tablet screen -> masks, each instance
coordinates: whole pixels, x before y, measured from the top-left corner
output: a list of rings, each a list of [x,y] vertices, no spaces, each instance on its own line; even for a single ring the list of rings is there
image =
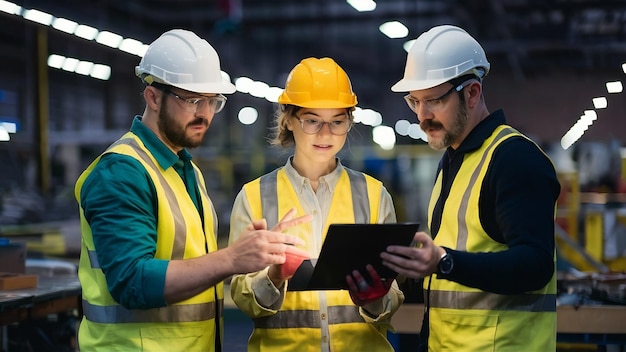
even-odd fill
[[[303,277],[296,274],[299,287],[290,287],[290,290],[319,290],[348,289],[345,276],[358,269],[365,278],[369,280],[369,276],[365,268],[367,264],[373,265],[381,278],[393,279],[397,276],[396,272],[383,265],[380,255],[390,245],[401,245],[406,246],[410,245],[419,227],[419,223],[387,223],[385,224],[331,224],[324,242],[318,259],[311,263],[302,263],[308,268],[299,271],[309,273],[305,276],[309,276],[308,283],[304,286]]]

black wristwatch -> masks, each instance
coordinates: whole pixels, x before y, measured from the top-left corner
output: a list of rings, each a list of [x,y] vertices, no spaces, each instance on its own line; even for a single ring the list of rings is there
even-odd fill
[[[452,257],[447,251],[442,255],[438,264],[438,274],[446,275],[450,274],[453,269],[454,265],[454,262]]]

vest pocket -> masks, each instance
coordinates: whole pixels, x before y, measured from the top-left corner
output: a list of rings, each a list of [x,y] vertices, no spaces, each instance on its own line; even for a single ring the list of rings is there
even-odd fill
[[[195,328],[191,327],[186,327],[182,329],[172,328],[144,328],[140,329],[142,351],[159,352],[186,351],[197,351],[208,346],[199,346],[198,344],[204,333],[204,329],[200,327]]]
[[[441,350],[448,351],[494,351],[495,343],[496,329],[498,322],[498,316],[482,313],[477,313],[439,312],[441,323],[434,321],[431,324],[432,329],[431,334],[439,335],[438,341],[441,345]]]

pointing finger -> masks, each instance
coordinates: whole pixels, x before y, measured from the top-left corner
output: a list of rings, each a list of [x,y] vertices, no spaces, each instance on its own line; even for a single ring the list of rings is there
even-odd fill
[[[270,231],[281,232],[292,227],[293,227],[309,222],[313,219],[313,216],[309,214],[292,219],[288,220],[284,220],[280,222],[275,226]]]

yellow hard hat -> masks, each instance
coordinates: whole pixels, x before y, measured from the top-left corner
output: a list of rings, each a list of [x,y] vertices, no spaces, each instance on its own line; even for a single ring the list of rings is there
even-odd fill
[[[331,58],[306,58],[293,68],[287,78],[284,91],[278,98],[278,103],[298,106],[308,108],[347,108],[357,106],[357,98],[352,89],[350,81],[345,71]]]

